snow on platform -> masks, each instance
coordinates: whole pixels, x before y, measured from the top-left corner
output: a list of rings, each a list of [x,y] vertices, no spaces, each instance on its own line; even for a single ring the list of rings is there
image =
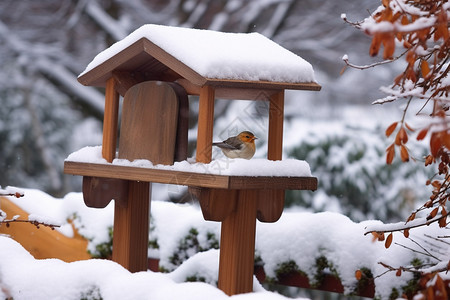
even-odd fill
[[[65,162],[74,162],[98,164],[112,164],[112,165],[164,170],[216,175],[239,176],[259,176],[282,177],[312,177],[309,165],[306,161],[293,159],[289,159],[278,161],[273,161],[265,159],[254,159],[249,160],[243,159],[232,159],[214,160],[208,164],[198,163],[190,159],[186,161],[176,162],[172,165],[161,165],[163,164],[154,165],[150,160],[137,160],[131,161],[124,159],[114,159],[112,163],[108,163],[102,156],[102,146],[87,146],[71,154],[66,158]]]

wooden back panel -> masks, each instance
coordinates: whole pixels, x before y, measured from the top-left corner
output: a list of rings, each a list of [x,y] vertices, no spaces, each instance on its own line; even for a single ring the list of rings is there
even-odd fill
[[[146,159],[151,161],[155,164],[164,164],[168,165],[173,164],[174,160],[179,107],[177,94],[169,84],[164,82],[148,81],[137,84],[130,88],[125,94],[122,112],[121,126],[119,144],[119,158],[127,159],[131,161],[137,159]]]

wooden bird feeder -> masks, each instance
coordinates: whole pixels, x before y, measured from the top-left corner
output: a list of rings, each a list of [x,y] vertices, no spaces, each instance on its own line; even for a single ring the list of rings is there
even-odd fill
[[[118,153],[118,158],[133,159],[147,159],[156,164],[172,165],[174,161],[187,159],[187,113],[189,109],[187,95],[199,95],[198,127],[196,161],[202,163],[211,163],[215,98],[265,101],[269,101],[268,160],[282,160],[282,150],[285,89],[318,91],[321,87],[310,77],[302,75],[303,69],[313,68],[299,57],[258,34],[236,34],[154,25],[145,25],[95,58],[78,79],[83,85],[105,87],[105,108],[103,130],[102,156],[108,162],[103,164],[65,160],[64,173],[83,176],[83,193],[87,206],[103,208],[114,198],[115,206],[113,248],[113,260],[132,271],[147,270],[148,229],[151,182],[187,185],[198,198],[205,219],[222,222],[220,247],[219,288],[229,295],[253,291],[253,281],[256,219],[265,222],[276,222],[283,212],[285,189],[312,190],[317,189],[317,178],[285,176],[229,176],[126,166],[110,163],[116,158],[119,104],[119,94],[124,97]],[[264,61],[265,66],[251,67],[251,60]],[[261,73],[250,74],[254,68],[264,69]],[[283,65],[284,56],[293,59]],[[286,73],[295,77],[282,77]],[[221,73],[223,66],[228,70]],[[227,62],[228,57],[235,58]]]

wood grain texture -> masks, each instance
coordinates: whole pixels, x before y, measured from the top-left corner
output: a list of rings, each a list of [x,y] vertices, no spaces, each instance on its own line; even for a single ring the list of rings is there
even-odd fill
[[[238,195],[239,191],[237,190],[219,189],[215,189],[195,187],[190,189],[191,193],[195,191],[194,195],[199,201],[204,219],[210,221],[224,221],[231,213],[235,211],[237,204]]]
[[[279,177],[261,176],[257,177],[243,176],[230,176],[167,170],[163,170],[115,165],[111,164],[98,164],[66,161],[64,165],[64,173],[68,174],[85,176],[113,178],[149,182],[155,182],[167,184],[174,184],[190,186],[195,186],[211,188],[234,189],[281,189],[304,190],[317,190],[317,177]]]
[[[269,104],[269,118],[268,141],[268,153],[267,158],[270,160],[282,160],[283,136],[284,108],[284,91],[281,91],[271,96]]]
[[[150,208],[150,184],[146,182],[140,182],[130,181],[128,184],[128,198],[125,206],[115,205],[113,240],[113,247],[112,260],[120,264],[131,272],[146,271],[148,262],[149,218]]]
[[[207,163],[211,162],[212,156],[212,141],[213,133],[214,113],[215,93],[213,88],[209,86],[202,86],[200,93],[199,102],[198,125],[197,143],[196,158],[196,162]]]
[[[105,108],[103,124],[103,132],[102,155],[109,163],[115,158],[117,141],[118,123],[119,99],[119,95],[116,91],[116,84],[115,80],[111,76],[107,81],[105,93]]]
[[[282,160],[283,144],[284,100],[284,91],[279,91],[279,92],[271,95],[269,105],[269,119],[268,142],[268,153],[267,158],[270,160]],[[260,191],[257,204],[257,218],[262,222],[275,222],[280,218],[284,208],[285,193],[284,189],[272,190]]]
[[[256,221],[256,209],[258,192],[254,190],[241,190],[238,197],[236,210],[227,217],[222,223],[221,231],[220,254],[219,270],[218,287],[228,295],[252,292],[253,288],[254,255],[255,243]]]
[[[113,199],[117,205],[126,206],[126,204],[128,193],[128,181],[119,179],[84,176],[83,175],[83,180],[82,189],[84,201],[86,206],[94,208],[105,208]]]
[[[285,190],[277,189],[272,189],[270,190],[259,190],[259,195],[257,205],[257,219],[262,222],[271,223],[278,221],[281,216],[284,209],[285,195]]]
[[[178,114],[178,101],[177,96],[172,87],[168,83],[150,81],[135,85],[129,89],[125,95],[122,112],[121,135],[119,142],[119,158],[127,159],[131,161],[137,159],[147,159],[155,163],[164,164],[173,164],[175,148]]]
[[[78,81],[84,85],[89,86],[105,86],[107,79],[112,76],[112,72],[116,70],[139,72],[146,75],[148,80],[169,80],[174,81],[179,78],[185,78],[197,85],[205,85],[206,79],[177,59],[163,50],[152,42],[145,38],[142,38],[117,54],[86,73],[79,77]]]
[[[207,78],[205,84],[210,85],[214,87],[248,89],[267,89],[282,90],[287,89],[298,90],[302,90],[318,91],[322,88],[320,85],[314,82],[307,82],[293,83],[285,82],[263,81],[249,81],[245,80],[223,79],[215,79]]]
[[[182,161],[187,159],[188,153],[188,142],[189,120],[189,106],[188,95],[186,91],[183,87],[176,83],[167,83],[174,91],[176,95],[178,102],[178,116],[176,134],[174,161]]]
[[[147,159],[156,164],[164,164],[173,165],[177,133],[178,109],[178,98],[170,84],[162,82],[146,81],[130,87],[125,94],[122,114],[121,133],[119,144],[119,158],[127,159],[131,161],[137,159]],[[132,272],[143,271],[147,270],[147,260],[149,225],[150,195],[150,183],[145,181],[128,181],[128,195],[125,203],[118,202],[115,206],[113,243],[113,259]],[[107,177],[111,178],[111,174]]]
[[[115,70],[113,71],[112,72],[112,76],[115,80],[116,81],[116,85],[115,89],[121,96],[125,96],[126,92],[133,86],[137,84],[148,80],[146,78],[142,73],[138,72],[124,71],[119,71]]]

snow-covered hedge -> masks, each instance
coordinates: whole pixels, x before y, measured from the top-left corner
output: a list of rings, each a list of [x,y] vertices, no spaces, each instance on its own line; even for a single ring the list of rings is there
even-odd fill
[[[340,279],[347,293],[353,293],[358,286],[358,282],[355,277],[355,271],[359,269],[364,270],[365,274],[375,276],[387,271],[378,262],[383,262],[394,266],[409,265],[414,261],[426,262],[428,258],[404,247],[420,250],[411,240],[404,238],[402,234],[394,234],[394,244],[386,250],[383,243],[373,242],[371,235],[364,235],[366,225],[381,223],[377,221],[352,222],[348,217],[333,212],[312,213],[287,210],[277,223],[257,223],[256,251],[255,256],[258,264],[262,265],[269,279],[274,281],[285,271],[296,270],[307,275],[312,285],[318,284],[322,274],[331,272]],[[179,205],[167,202],[152,201],[152,210],[149,252],[151,257],[159,258],[161,269],[169,273],[164,275],[176,282],[201,281],[215,285],[217,281],[218,253],[217,247],[220,240],[220,223],[203,220],[199,207],[189,204]],[[70,193],[63,199],[55,199],[42,192],[33,190],[24,190],[25,198],[11,199],[29,212],[47,215],[66,224],[61,229],[67,236],[71,234],[67,218],[75,217],[75,224],[81,234],[90,240],[89,249],[95,253],[97,245],[107,245],[110,241],[109,227],[111,227],[113,210],[111,205],[101,210],[84,207],[81,193]],[[22,289],[35,288],[34,284],[28,286],[13,263],[7,262],[16,250],[11,250],[8,245],[0,248],[0,259],[1,281],[9,286],[11,291],[16,284]],[[397,278],[392,272],[375,279],[376,295],[386,299],[393,292],[402,293],[404,289],[412,284],[413,275],[406,273]],[[27,259],[32,266],[35,277],[45,268],[67,268],[60,262],[50,263],[46,266],[44,262]],[[85,278],[79,288],[78,293],[90,286],[104,298],[103,286],[94,281],[88,284],[89,279]],[[126,275],[126,282],[142,281],[161,275]],[[92,264],[107,268],[118,268],[105,265],[107,263],[93,261]],[[424,239],[420,229],[411,238]],[[17,250],[19,256],[28,257],[22,250]],[[435,234],[444,234],[436,227]],[[428,234],[433,233],[430,228],[426,228]],[[15,249],[19,246],[6,243]],[[16,271],[19,276],[11,277]],[[85,266],[89,262],[78,264]],[[52,278],[48,277],[50,286]]]
[[[424,187],[427,179],[432,177],[433,170],[423,168],[423,158],[426,150],[425,145],[417,144],[414,155],[419,160],[403,163],[398,159],[391,165],[386,165],[385,154],[386,142],[383,129],[379,127],[369,128],[352,127],[348,124],[336,124],[339,128],[338,132],[323,132],[320,125],[310,125],[301,141],[291,149],[288,155],[308,162],[313,173],[319,180],[318,190],[314,193],[299,191],[287,191],[287,204],[309,208],[313,211],[332,210],[349,216],[352,220],[359,221],[369,219],[378,219],[387,222],[397,221],[406,219],[413,209],[429,197],[431,190]]]

